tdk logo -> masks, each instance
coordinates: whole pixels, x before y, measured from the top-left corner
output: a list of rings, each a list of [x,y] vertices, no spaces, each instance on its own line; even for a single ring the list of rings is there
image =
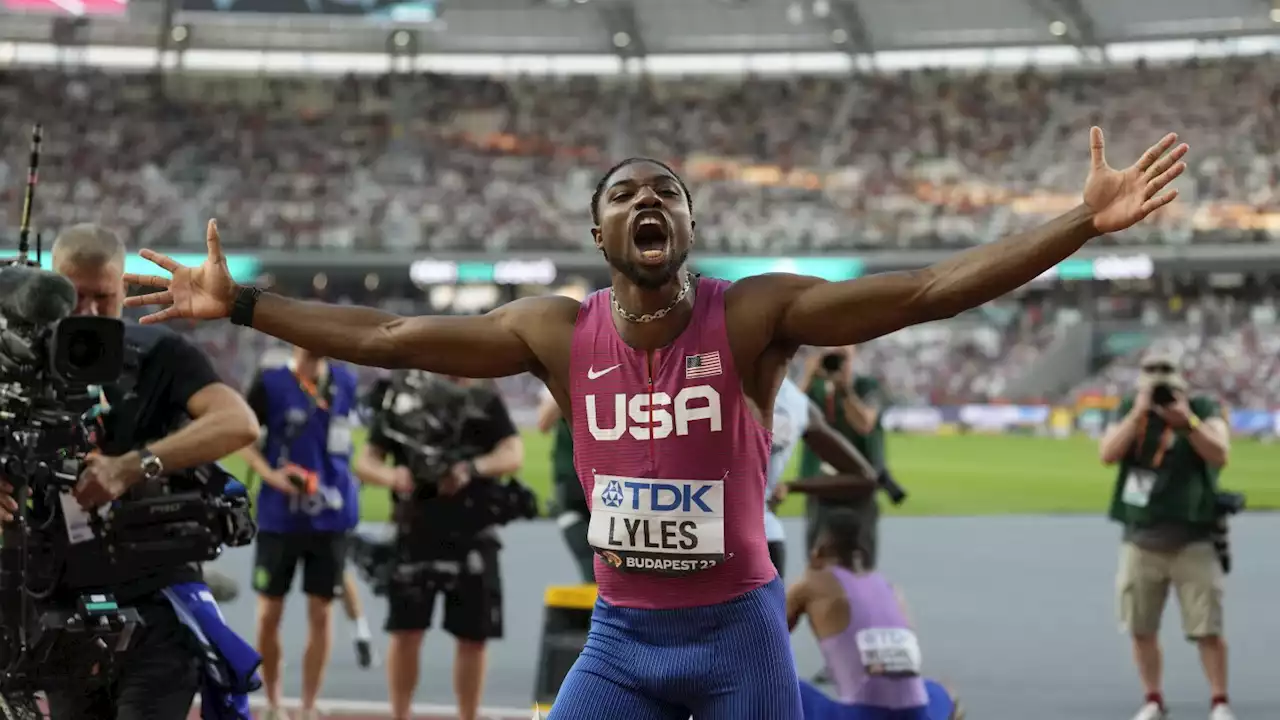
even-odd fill
[[[712,485],[657,483],[627,481],[621,484],[630,493],[630,509],[657,512],[681,511],[687,513],[695,510],[707,513],[714,512],[701,498],[712,489]],[[606,487],[602,499],[609,507],[619,507],[621,503],[626,501],[625,497],[619,498],[619,504],[613,504],[605,497],[618,486],[618,481],[611,481],[610,486]],[[641,503],[642,492],[647,495],[647,502]]]

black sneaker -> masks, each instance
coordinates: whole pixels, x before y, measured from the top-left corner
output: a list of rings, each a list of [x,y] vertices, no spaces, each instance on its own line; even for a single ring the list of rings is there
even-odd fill
[[[362,669],[369,669],[373,663],[373,653],[370,640],[366,639],[357,639],[355,642],[355,650],[357,657],[358,666]]]

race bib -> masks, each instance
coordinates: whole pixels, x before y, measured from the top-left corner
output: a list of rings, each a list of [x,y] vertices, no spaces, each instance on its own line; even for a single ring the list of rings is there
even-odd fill
[[[860,654],[861,661],[868,675],[883,677],[913,677],[921,674],[922,657],[917,637],[912,630],[905,628],[870,628],[859,631],[854,638]]]
[[[674,575],[684,575],[710,569],[724,561],[724,481],[677,480],[633,478],[597,474],[591,500],[591,516],[588,533],[589,543],[609,565],[622,571]]]
[[[350,455],[352,450],[352,425],[348,417],[334,417],[330,423],[327,438],[327,452],[332,455]]]
[[[1157,479],[1157,474],[1150,470],[1140,469],[1133,469],[1127,474],[1122,493],[1122,502],[1135,507],[1147,507]]]

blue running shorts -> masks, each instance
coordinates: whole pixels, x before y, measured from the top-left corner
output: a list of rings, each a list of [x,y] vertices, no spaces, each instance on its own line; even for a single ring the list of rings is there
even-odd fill
[[[614,607],[598,599],[586,645],[562,685],[547,720],[687,720],[691,715],[699,720],[803,720],[797,676],[785,616],[785,588],[780,579],[771,582],[724,604],[683,609],[653,610]]]
[[[956,708],[955,701],[943,686],[933,680],[925,680],[930,705],[915,708],[895,709],[882,708],[864,705],[851,705],[840,703],[806,682],[801,682],[801,694],[805,720],[950,720]]]

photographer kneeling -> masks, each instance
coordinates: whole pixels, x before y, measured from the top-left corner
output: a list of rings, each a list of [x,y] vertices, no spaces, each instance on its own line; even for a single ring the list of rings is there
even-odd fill
[[[103,436],[97,452],[87,457],[73,496],[81,508],[92,511],[121,497],[125,503],[161,483],[163,475],[211,463],[256,440],[258,430],[251,411],[236,391],[221,382],[206,357],[185,339],[165,329],[125,323],[125,355],[137,358],[133,365],[126,363],[123,381],[102,388],[103,399],[111,410],[103,416]],[[45,602],[52,607],[73,606],[78,595],[97,592],[114,595],[119,606],[136,608],[142,620],[127,649],[116,655],[107,670],[48,691],[49,716],[55,720],[185,720],[199,686],[201,649],[164,593],[168,587],[201,580],[200,566],[192,564],[142,572],[119,571],[121,576],[99,588],[77,588],[73,594],[60,588]],[[99,226],[87,224],[69,228],[54,241],[53,269],[71,281],[77,292],[76,315],[121,317],[126,289],[123,279],[125,248],[117,236]],[[12,508],[8,484],[0,485],[6,511]]]
[[[463,379],[446,379],[416,371],[399,371],[393,376],[386,400],[375,401],[369,439],[353,466],[359,480],[392,489],[396,530],[395,567],[388,588],[389,611],[386,629],[391,635],[387,653],[388,685],[393,718],[407,720],[418,678],[421,642],[431,623],[437,593],[445,594],[444,629],[457,639],[454,685],[461,720],[476,720],[484,682],[487,640],[502,638],[502,592],[498,558],[500,546],[495,523],[471,523],[474,507],[486,505],[495,480],[518,471],[523,461],[523,443],[499,395]],[[385,465],[389,456],[395,465]]]
[[[1147,699],[1133,720],[1160,720],[1166,717],[1161,685],[1162,659],[1157,636],[1170,584],[1178,595],[1185,637],[1196,643],[1212,695],[1210,720],[1235,720],[1227,701],[1227,651],[1223,637],[1223,568],[1212,540],[1218,521],[1218,476],[1230,453],[1228,428],[1217,403],[1208,397],[1190,396],[1175,359],[1164,353],[1151,353],[1143,360],[1137,395],[1121,400],[1116,421],[1108,427],[1099,445],[1102,462],[1119,465],[1109,516],[1125,527],[1117,585],[1121,622],[1132,637],[1135,659]]]

